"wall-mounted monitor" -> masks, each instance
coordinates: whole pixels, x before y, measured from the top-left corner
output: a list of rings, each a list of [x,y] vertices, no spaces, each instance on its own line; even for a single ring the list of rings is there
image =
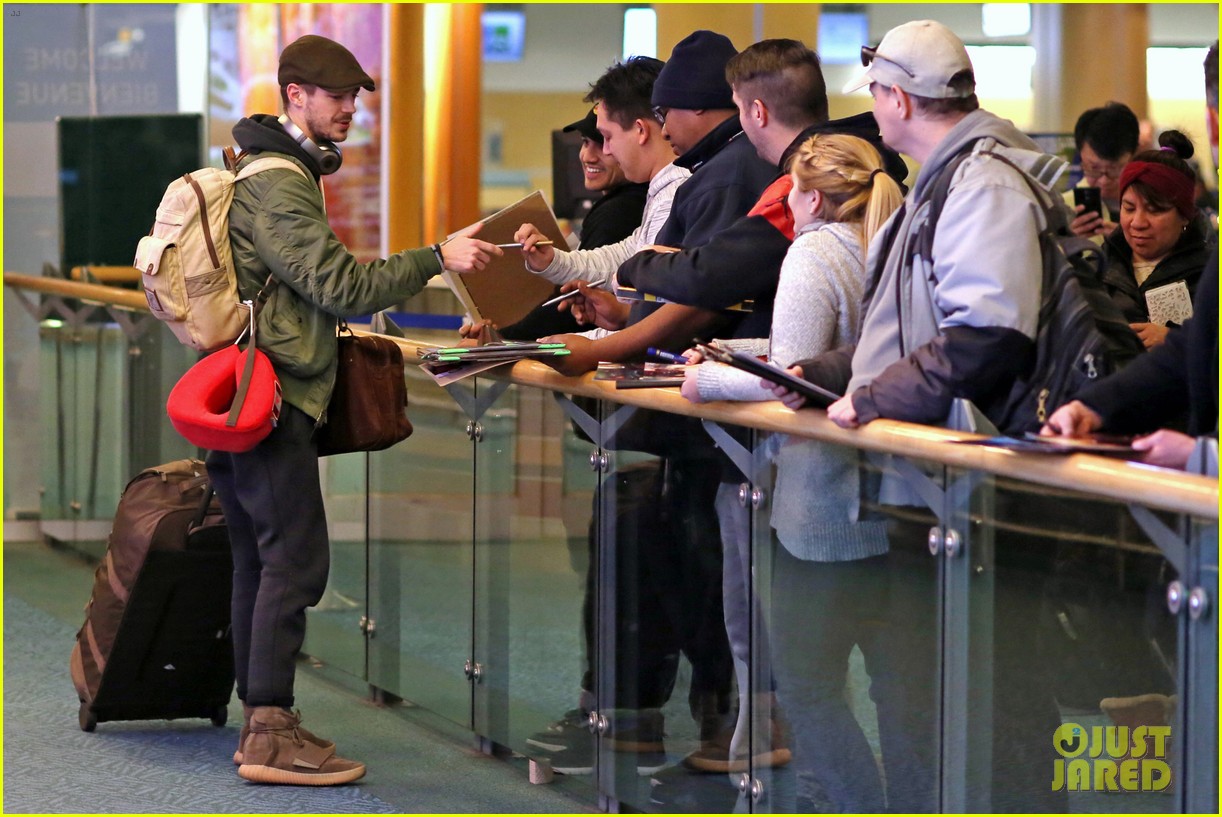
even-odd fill
[[[481,16],[483,45],[482,50],[483,60],[491,62],[514,62],[522,60],[524,51],[525,25],[525,13],[521,11],[501,10],[483,11]]]
[[[57,121],[60,207],[62,211],[61,258],[65,276],[74,266],[87,265],[123,266],[131,264],[138,241],[151,230],[157,208],[166,188],[174,179],[204,165],[202,141],[203,117],[198,114],[160,114],[138,116],[60,117]]]
[[[869,44],[869,28],[867,14],[863,11],[826,11],[821,13],[819,19],[817,51],[822,62],[831,65],[855,64],[860,62],[861,45]]]

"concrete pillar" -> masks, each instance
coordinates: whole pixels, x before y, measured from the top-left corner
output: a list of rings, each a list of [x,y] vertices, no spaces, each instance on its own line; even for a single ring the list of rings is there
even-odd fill
[[[756,40],[754,28],[755,8],[754,4],[713,4],[709,3],[689,4],[678,3],[672,4],[660,3],[653,6],[657,16],[657,57],[666,60],[676,44],[695,30],[704,29],[715,31],[729,37],[737,48],[742,49]]]
[[[762,31],[756,39],[788,38],[798,40],[813,49],[817,50],[818,40],[818,31],[821,3],[799,3],[797,4],[761,4],[757,7],[763,10],[763,22]],[[739,48],[745,47],[748,43],[742,43]]]
[[[385,117],[383,139],[388,148],[386,157],[387,213],[384,228],[386,239],[385,251],[391,253],[425,244],[423,231],[424,105],[424,21],[423,6],[419,4],[391,4],[388,9],[387,56],[384,72]]]
[[[1125,103],[1141,118],[1147,117],[1148,105],[1146,82],[1146,50],[1148,43],[1148,12],[1145,4],[1067,4],[1059,7],[1059,32],[1047,32],[1047,39],[1038,41],[1036,93],[1043,91],[1047,83],[1060,82],[1060,110],[1046,114],[1056,119],[1047,123],[1059,131],[1070,132],[1080,112],[1113,100]]]
[[[425,89],[424,121],[428,124],[424,131],[424,234],[430,242],[479,219],[480,147],[481,71],[481,4],[448,5],[426,4],[424,13]]]
[[[658,58],[666,59],[675,44],[697,29],[709,29],[728,36],[740,50],[764,38],[790,38],[800,40],[812,48],[816,45],[820,4],[680,4],[655,4],[658,29]]]

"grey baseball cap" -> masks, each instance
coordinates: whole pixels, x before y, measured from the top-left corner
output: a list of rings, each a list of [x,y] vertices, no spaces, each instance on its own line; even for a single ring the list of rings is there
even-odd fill
[[[953,87],[950,79],[965,71],[971,72],[973,68],[965,47],[959,37],[943,24],[932,20],[921,20],[905,23],[889,31],[876,48],[862,47],[862,61],[866,68],[864,73],[844,87],[843,93],[850,93],[875,82],[887,87],[896,86],[911,94],[929,98],[947,98],[966,97],[974,93],[974,85]]]

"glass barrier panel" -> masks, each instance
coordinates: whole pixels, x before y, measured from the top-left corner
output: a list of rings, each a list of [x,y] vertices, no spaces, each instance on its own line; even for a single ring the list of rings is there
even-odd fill
[[[778,499],[789,504],[794,498],[793,485],[782,485],[783,494],[778,498],[776,476],[782,447],[798,444],[784,435],[754,431],[753,464],[748,473],[736,472],[742,483],[722,485],[730,492],[723,504],[719,498],[725,554],[725,595],[723,601],[739,689],[738,719],[728,755],[732,780],[742,788],[739,809],[763,813],[790,813],[807,804],[809,798],[798,799],[800,765],[795,763],[796,739],[786,706],[792,702],[801,723],[806,711],[803,706],[809,699],[804,683],[790,673],[781,684],[781,667],[792,674],[798,655],[774,655],[778,627],[783,633],[782,643],[792,644],[795,639],[793,624],[800,619],[791,597],[786,608],[776,603],[779,538],[772,525]],[[785,575],[790,582],[779,588],[782,596],[799,585],[800,577],[791,571]],[[733,513],[735,535],[728,535],[727,509]],[[782,505],[778,519],[784,519],[791,505]],[[832,670],[844,681],[844,666]],[[801,756],[809,769],[813,759],[809,754]],[[805,498],[808,490],[801,488],[797,495]],[[806,600],[796,606],[805,608]]]
[[[1197,615],[1193,615],[1194,607],[1190,602],[1187,612],[1187,647],[1181,657],[1186,690],[1180,710],[1192,728],[1183,741],[1184,764],[1179,777],[1184,781],[1182,802],[1184,812],[1217,813],[1219,800],[1218,729],[1218,618],[1216,606],[1218,602],[1218,527],[1216,519],[1192,518],[1189,530],[1189,558],[1196,570],[1189,593],[1196,591],[1201,603]]]
[[[471,684],[463,669],[472,656],[473,552],[473,443],[464,431],[468,419],[457,403],[416,366],[408,365],[409,414],[414,430],[412,436],[390,449],[370,454],[369,501],[370,616],[377,626],[369,642],[369,681],[376,687],[409,700],[463,726],[471,728]]]
[[[604,674],[608,681],[599,699],[599,713],[606,719],[601,741],[609,777],[600,784],[622,807],[647,811],[709,812],[727,810],[738,797],[719,765],[734,724],[734,674],[722,609],[722,547],[716,506],[723,466],[722,458],[698,420],[638,408],[605,432],[611,468],[604,474],[602,500],[607,570],[601,580]]]
[[[592,666],[594,652],[588,627],[594,564],[591,555],[592,514],[598,482],[589,465],[592,446],[579,435],[550,392],[478,378],[474,396],[479,404],[496,397],[475,421],[475,517],[474,724],[477,733],[532,760],[549,762],[558,773],[557,780],[584,789],[596,785],[594,746],[584,713],[593,709]]]
[[[1173,792],[1175,695],[1182,689],[1177,666],[1183,635],[1165,603],[1166,588],[1179,574],[1124,504],[1065,490],[971,472],[951,471],[951,531],[962,539],[957,553],[943,552],[947,574],[946,716],[947,764],[943,809],[979,812],[1165,812],[1178,810]],[[1174,530],[1181,523],[1171,514],[1155,514]]]
[[[10,434],[27,423],[25,433],[39,439],[41,518],[44,532],[90,556],[101,559],[122,489],[140,470],[177,459],[200,456],[197,450],[180,437],[165,419],[165,403],[169,390],[194,359],[159,325],[149,326],[134,343],[120,325],[105,322],[87,306],[80,315],[94,314],[95,319],[76,326],[62,320],[46,320],[39,325],[39,410],[28,417],[11,416]],[[152,321],[150,316],[137,316],[135,320]],[[21,470],[12,472],[20,480]]]
[[[944,481],[941,467],[866,453],[827,443],[775,435],[756,448],[774,462],[775,478],[754,517],[755,633],[752,655],[751,779],[747,785],[754,810],[778,813],[903,811],[936,811],[939,739],[938,669],[939,563],[928,553],[929,532],[938,519],[920,497],[940,497]]]
[[[322,598],[316,606],[307,609],[307,630],[303,653],[360,679],[366,679],[366,625],[368,621],[366,607],[366,502],[368,487],[366,472],[368,453],[357,452],[319,458],[320,478],[330,538],[330,567],[327,585]]]
[[[61,321],[45,321],[40,325],[39,368],[44,374],[40,382],[40,424],[42,472],[41,518],[45,524],[52,521],[71,521],[80,517],[74,510],[74,503],[78,503],[79,483],[87,467],[88,455],[82,455],[83,437],[79,407],[81,386],[79,382],[77,358],[82,356],[79,331]]]

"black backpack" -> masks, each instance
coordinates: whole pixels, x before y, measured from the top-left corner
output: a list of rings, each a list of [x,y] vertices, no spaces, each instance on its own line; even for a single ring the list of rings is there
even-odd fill
[[[1085,238],[1073,235],[1069,228],[1068,211],[1041,189],[1022,168],[995,152],[981,152],[1004,163],[1019,173],[1044,211],[1046,225],[1039,236],[1043,263],[1041,300],[1033,360],[1029,371],[1015,380],[1008,395],[986,413],[1002,433],[1018,435],[1039,429],[1054,410],[1068,401],[1086,384],[1119,370],[1144,351],[1144,347],[1102,285],[1104,257],[1102,248]],[[927,228],[912,241],[913,254],[931,259],[935,227],[949,192],[950,183],[959,165],[972,153],[968,150],[949,162],[930,190]]]

